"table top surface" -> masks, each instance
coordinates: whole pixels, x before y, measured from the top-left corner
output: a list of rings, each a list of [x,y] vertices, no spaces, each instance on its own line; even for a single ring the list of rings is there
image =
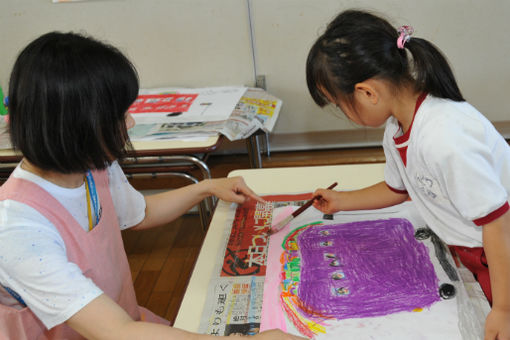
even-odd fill
[[[258,195],[311,192],[320,187],[325,188],[334,182],[338,182],[337,190],[350,190],[364,187],[380,182],[384,177],[384,163],[367,164],[306,167],[272,168],[237,170],[230,173],[228,177],[242,176],[248,184]],[[227,219],[231,204],[220,200],[217,206],[210,225],[191,278],[174,325],[176,327],[195,332],[198,330],[203,307],[205,303],[209,283],[212,277],[219,251],[221,246]]]
[[[179,154],[185,154],[204,153],[214,151],[220,144],[222,137],[220,134],[199,139],[185,140],[174,139],[149,141],[131,141],[137,156],[155,156]],[[20,154],[15,153],[12,149],[0,149],[0,161],[16,161],[16,159],[21,157]]]
[[[164,148],[166,149],[187,148],[208,147],[214,145],[220,137],[220,135],[213,136],[197,139],[186,140],[174,139],[165,140],[143,141],[131,141],[136,150],[143,150],[160,149]]]
[[[186,154],[195,153],[204,153],[214,151],[219,145],[223,137],[218,134],[216,135],[199,139],[185,140],[174,139],[166,140],[144,141],[132,141],[132,143],[137,155],[156,154],[168,153],[172,154],[181,153],[179,154],[188,153]]]

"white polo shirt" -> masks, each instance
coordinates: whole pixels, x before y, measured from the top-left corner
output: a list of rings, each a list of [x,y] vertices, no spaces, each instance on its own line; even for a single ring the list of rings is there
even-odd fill
[[[483,115],[467,102],[457,102],[428,95],[417,109],[411,129],[403,136],[399,123],[394,117],[390,117],[387,122],[383,141],[383,145],[386,158],[385,181],[390,188],[398,192],[407,192],[415,204],[418,210],[431,229],[448,244],[471,247],[482,247],[482,230],[480,226],[495,220],[508,210],[508,195],[510,191],[510,146]]]

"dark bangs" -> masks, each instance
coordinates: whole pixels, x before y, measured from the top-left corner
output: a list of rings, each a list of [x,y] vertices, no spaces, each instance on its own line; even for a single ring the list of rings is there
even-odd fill
[[[324,95],[326,93],[335,98],[341,98],[352,105],[352,96],[355,84],[369,78],[372,73],[364,67],[358,67],[353,71],[355,54],[350,50],[352,46],[349,39],[342,37],[338,38],[331,36],[329,31],[320,36],[310,50],[306,64],[306,73],[308,89],[315,103],[321,107],[325,106],[331,101]]]
[[[333,96],[334,96],[337,91],[332,79],[333,75],[329,69],[329,63],[327,62],[327,58],[325,54],[321,52],[319,45],[321,41],[317,41],[313,46],[309,52],[306,64],[306,79],[309,92],[316,104],[321,107],[326,106],[329,102],[328,98],[324,95],[324,91]]]

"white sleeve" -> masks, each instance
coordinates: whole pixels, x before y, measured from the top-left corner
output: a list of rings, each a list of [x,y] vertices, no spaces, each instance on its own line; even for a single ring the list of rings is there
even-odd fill
[[[136,225],[142,221],[145,217],[145,212],[146,204],[144,196],[141,193],[131,186],[120,166],[116,160],[108,169],[109,183],[110,190],[116,213],[118,217],[120,228],[123,230]]]
[[[0,283],[18,293],[30,309],[42,322],[49,329],[64,322],[90,302],[104,292],[96,286],[92,280],[84,276],[78,266],[67,259],[65,244],[57,230],[45,217],[29,206],[12,200],[5,200],[0,203]]]
[[[400,158],[396,159],[395,154],[399,152],[393,149],[394,145],[392,135],[387,126],[385,130],[383,141],[383,148],[386,160],[384,172],[384,180],[388,186],[395,190],[402,191],[406,191],[406,188],[399,171],[397,162],[401,162]]]

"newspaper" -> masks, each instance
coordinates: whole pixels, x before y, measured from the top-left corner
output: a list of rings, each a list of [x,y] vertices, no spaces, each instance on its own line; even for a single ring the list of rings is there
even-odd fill
[[[259,129],[268,133],[273,131],[282,104],[281,100],[258,88],[248,88],[233,109],[227,119],[214,121],[188,121],[172,122],[170,118],[165,122],[147,122],[139,119],[135,116],[136,126],[129,130],[129,135],[132,141],[167,139],[182,139],[194,137],[205,137],[220,134],[226,136],[229,140],[233,141],[247,138]]]
[[[203,311],[199,328],[199,333],[221,336],[228,335],[252,335],[259,332],[262,307],[262,300],[265,275],[268,238],[267,231],[271,224],[273,209],[289,205],[298,206],[302,205],[312,196],[311,192],[306,194],[292,195],[263,196],[270,204],[262,204],[250,201],[238,207],[229,219],[230,227],[225,228],[223,239],[224,243],[220,250],[217,266],[214,271],[213,277],[209,285],[206,301]]]
[[[203,314],[202,328],[199,332],[217,336],[222,335],[253,335],[259,333],[264,281],[264,277],[250,276],[252,277],[240,277],[218,278],[213,281],[209,286],[208,296],[209,300],[207,312]]]

